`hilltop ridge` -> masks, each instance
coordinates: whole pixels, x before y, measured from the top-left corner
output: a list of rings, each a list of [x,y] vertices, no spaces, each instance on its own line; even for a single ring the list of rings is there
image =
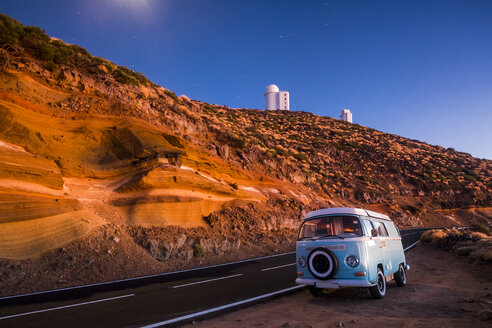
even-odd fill
[[[12,292],[9,285],[21,284],[17,292],[29,289],[30,279],[45,280],[44,288],[152,273],[203,263],[200,249],[204,252],[206,261],[221,261],[218,255],[243,256],[274,252],[292,247],[298,225],[307,211],[326,206],[359,206],[389,214],[400,227],[466,225],[479,222],[490,225],[492,216],[492,161],[338,120],[305,112],[271,111],[228,108],[182,97],[150,81],[143,75],[90,54],[84,49],[49,37],[39,28],[25,26],[5,15],[0,15],[0,209],[0,265],[7,268],[0,284],[1,294]],[[51,267],[49,276],[36,276],[35,266]]]

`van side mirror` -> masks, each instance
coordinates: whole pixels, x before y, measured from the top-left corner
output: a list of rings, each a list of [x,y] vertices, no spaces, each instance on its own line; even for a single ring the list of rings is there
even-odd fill
[[[376,229],[372,229],[371,232],[371,236],[373,237],[377,237],[378,235],[378,230]]]

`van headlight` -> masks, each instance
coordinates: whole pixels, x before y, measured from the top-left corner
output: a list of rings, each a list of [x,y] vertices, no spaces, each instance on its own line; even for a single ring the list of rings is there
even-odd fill
[[[356,267],[359,263],[360,262],[358,258],[356,256],[352,255],[351,255],[346,258],[346,263],[351,267]]]
[[[301,267],[305,267],[306,265],[306,259],[304,257],[300,257],[298,261],[298,263]]]

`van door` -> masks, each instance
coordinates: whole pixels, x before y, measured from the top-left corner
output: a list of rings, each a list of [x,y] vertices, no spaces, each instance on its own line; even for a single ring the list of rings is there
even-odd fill
[[[371,220],[363,219],[362,221],[364,225],[366,235],[371,238],[366,242],[367,252],[367,260],[368,280],[373,283],[377,280],[377,263],[384,263],[384,254],[383,249],[381,246],[381,240],[379,236],[375,237],[372,237],[371,232],[374,229],[376,229]]]
[[[388,247],[391,253],[392,269],[393,272],[396,272],[400,263],[405,263],[404,253],[401,241],[401,237],[399,234],[398,230],[395,225],[391,222],[384,222],[389,234],[388,241]]]
[[[393,267],[394,265],[391,260],[391,249],[388,244],[390,241],[388,232],[383,222],[375,220],[372,222],[375,228],[378,232],[379,247],[381,251],[382,257],[382,261],[379,263],[383,263],[384,271],[385,276],[393,271]]]

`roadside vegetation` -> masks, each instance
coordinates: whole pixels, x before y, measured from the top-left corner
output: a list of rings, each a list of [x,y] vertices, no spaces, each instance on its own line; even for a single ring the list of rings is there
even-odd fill
[[[476,225],[472,225],[471,229],[457,229],[457,228],[437,230],[431,230],[424,232],[420,238],[421,242],[428,243],[437,247],[440,248],[452,251],[459,255],[467,256],[472,260],[491,263],[492,261],[492,241],[491,232],[489,228],[481,223]]]

